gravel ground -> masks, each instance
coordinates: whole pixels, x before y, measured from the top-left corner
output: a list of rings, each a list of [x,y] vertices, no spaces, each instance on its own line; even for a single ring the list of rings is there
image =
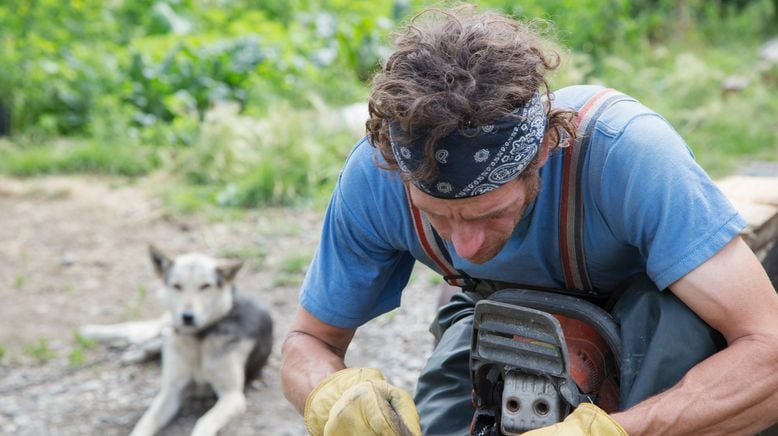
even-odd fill
[[[0,435],[127,435],[159,389],[159,361],[128,365],[120,363],[121,351],[98,345],[90,347],[80,345],[74,334],[80,325],[156,318],[160,313],[153,290],[158,286],[147,255],[147,245],[152,242],[172,254],[195,250],[221,255],[239,255],[247,261],[236,282],[242,291],[269,306],[275,321],[275,348],[262,378],[247,389],[248,411],[222,432],[231,435],[305,435],[303,421],[282,396],[279,377],[280,345],[296,306],[298,287],[318,238],[321,214],[310,210],[271,209],[248,213],[237,218],[215,220],[206,216],[173,216],[166,212],[151,193],[161,180],[150,179],[133,182],[118,179],[57,177],[25,180],[0,178],[0,375]],[[392,382],[413,392],[417,375],[433,346],[427,327],[433,316],[436,294],[433,275],[426,270],[418,270],[406,292],[402,308],[370,322],[358,331],[346,359],[350,366],[378,366]],[[162,435],[184,435],[190,432],[197,417],[210,407],[214,400],[193,399],[186,402],[180,414],[162,431]]]

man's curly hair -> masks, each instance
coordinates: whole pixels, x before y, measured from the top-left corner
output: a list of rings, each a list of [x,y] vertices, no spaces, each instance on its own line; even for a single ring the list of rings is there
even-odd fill
[[[437,165],[434,158],[435,147],[440,139],[454,132],[492,123],[526,104],[536,91],[549,95],[545,74],[558,67],[560,61],[557,52],[545,48],[548,44],[531,25],[519,22],[492,12],[476,13],[474,6],[466,5],[449,10],[430,9],[417,15],[395,39],[396,49],[373,79],[373,88],[369,101],[368,138],[387,163],[384,169],[397,170],[398,166],[393,154],[389,137],[389,121],[397,123],[407,135],[403,142],[418,140],[423,130],[426,160],[415,174],[404,175],[408,180],[429,181],[437,177]],[[565,131],[570,140],[575,139],[575,130],[571,122],[576,112],[563,109],[551,109],[549,103],[547,131],[552,149],[560,145],[560,131]]]

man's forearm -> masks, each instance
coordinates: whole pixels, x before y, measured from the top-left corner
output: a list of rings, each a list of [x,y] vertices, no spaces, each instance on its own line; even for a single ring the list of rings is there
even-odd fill
[[[291,331],[287,336],[282,349],[281,377],[283,392],[288,401],[296,408],[299,413],[303,414],[307,397],[316,385],[328,375],[341,369],[345,368],[344,360],[322,341],[312,336],[301,332]]]
[[[611,415],[630,435],[657,434],[753,434],[778,421],[778,337],[765,335],[743,338],[734,341],[729,347],[697,365],[674,387],[635,406],[626,411]]]

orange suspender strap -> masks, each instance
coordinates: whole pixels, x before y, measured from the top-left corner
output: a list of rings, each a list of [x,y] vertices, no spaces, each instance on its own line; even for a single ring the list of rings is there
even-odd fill
[[[610,88],[606,88],[599,91],[588,100],[580,109],[575,121],[577,126],[577,137],[574,143],[565,149],[563,160],[563,170],[559,214],[559,248],[562,267],[567,288],[588,291],[594,291],[588,272],[585,253],[583,232],[584,228],[584,213],[582,189],[583,168],[587,151],[589,147],[597,118],[611,105],[619,101],[633,99]]]

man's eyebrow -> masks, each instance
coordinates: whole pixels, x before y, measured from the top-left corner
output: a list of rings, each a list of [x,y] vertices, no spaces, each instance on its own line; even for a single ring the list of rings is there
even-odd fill
[[[502,207],[477,215],[462,217],[466,220],[471,220],[486,219],[495,217],[500,215],[506,212],[511,208],[511,204],[503,204]]]
[[[511,208],[511,204],[506,204],[501,207],[478,215],[468,216],[462,216],[462,219],[466,221],[473,221],[475,220],[492,218],[503,214]],[[416,206],[421,212],[427,215],[434,217],[447,217],[448,215],[444,214],[440,214],[426,209],[420,206]]]
[[[491,218],[506,213],[512,206],[512,202],[508,201],[500,203],[496,208],[477,215],[469,216],[462,215],[462,220],[468,221]],[[415,201],[413,201],[415,207],[421,212],[427,215],[435,217],[449,217],[449,214],[445,213],[438,213],[429,209],[422,204],[419,204]]]

